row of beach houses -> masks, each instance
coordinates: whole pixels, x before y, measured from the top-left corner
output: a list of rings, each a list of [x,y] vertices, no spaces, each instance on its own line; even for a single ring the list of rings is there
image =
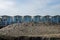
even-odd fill
[[[18,23],[27,22],[33,22],[40,23],[38,22],[48,23],[46,22],[58,24],[60,23],[60,15],[50,16],[49,15],[43,16],[38,15],[34,16],[28,16],[30,15],[23,16],[15,15],[17,16],[12,16],[2,15],[4,16],[0,16],[0,26],[4,26],[9,25],[14,23]]]

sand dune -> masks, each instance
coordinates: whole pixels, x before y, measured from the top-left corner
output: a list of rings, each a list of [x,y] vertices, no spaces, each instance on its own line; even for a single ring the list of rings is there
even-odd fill
[[[60,25],[50,25],[52,24],[48,25],[40,23],[34,24],[36,23],[15,23],[17,24],[13,24],[8,26],[1,29],[0,30],[0,34],[2,35],[15,37],[22,36],[37,36],[50,37],[60,37]]]

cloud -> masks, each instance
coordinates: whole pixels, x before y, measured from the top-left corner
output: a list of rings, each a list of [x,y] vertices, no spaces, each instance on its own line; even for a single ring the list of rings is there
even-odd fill
[[[14,2],[12,1],[7,1],[1,0],[3,1],[0,0],[0,9],[6,9],[14,6]]]
[[[10,15],[33,15],[31,16],[36,15],[55,15],[56,13],[56,15],[60,13],[59,9],[60,11],[60,0],[0,0],[0,13],[3,13],[1,14],[0,15],[5,15],[3,14]]]

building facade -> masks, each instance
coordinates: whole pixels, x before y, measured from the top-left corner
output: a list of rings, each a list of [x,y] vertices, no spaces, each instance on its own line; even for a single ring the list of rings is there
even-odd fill
[[[33,17],[33,22],[41,22],[41,16],[37,15]]]
[[[42,22],[44,23],[51,22],[50,17],[52,16],[47,15],[42,17]]]
[[[27,15],[23,17],[18,15],[17,15],[13,17],[5,15],[3,15],[2,17],[1,15],[0,22],[0,27],[1,25],[4,26],[9,25],[14,23],[18,23],[27,22],[32,22],[41,23],[39,22],[46,23],[51,23],[56,24],[60,24],[60,15],[52,16],[47,15],[45,16],[41,16],[39,15],[33,16],[33,19],[32,16]]]
[[[2,18],[0,18],[0,28],[2,25]]]
[[[6,25],[10,25],[12,22],[13,21],[11,16],[4,15],[3,17],[2,15],[2,22],[4,26]]]
[[[15,16],[14,17],[14,23],[21,23],[22,21],[22,16],[17,15]]]
[[[28,15],[27,15],[23,17],[23,22],[32,22],[32,17]]]
[[[60,16],[58,15],[54,16],[52,16],[51,21],[52,23],[56,23],[56,24],[60,23]]]

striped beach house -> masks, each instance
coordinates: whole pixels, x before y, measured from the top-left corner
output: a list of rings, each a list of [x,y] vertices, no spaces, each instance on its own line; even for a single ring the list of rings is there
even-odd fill
[[[23,22],[32,22],[32,17],[28,15],[27,15],[23,17]]]
[[[51,21],[53,23],[59,24],[60,22],[60,15],[55,15],[57,16],[52,16]]]
[[[42,17],[42,22],[45,23],[49,23],[51,21],[50,18],[52,16],[47,15]]]
[[[41,22],[41,16],[39,15],[37,15],[33,17],[33,22],[39,22],[37,23]]]
[[[11,16],[4,15],[3,14],[2,19],[3,26],[10,25],[12,22],[13,21]]]
[[[14,17],[14,23],[22,23],[22,16],[17,15],[15,16]]]

